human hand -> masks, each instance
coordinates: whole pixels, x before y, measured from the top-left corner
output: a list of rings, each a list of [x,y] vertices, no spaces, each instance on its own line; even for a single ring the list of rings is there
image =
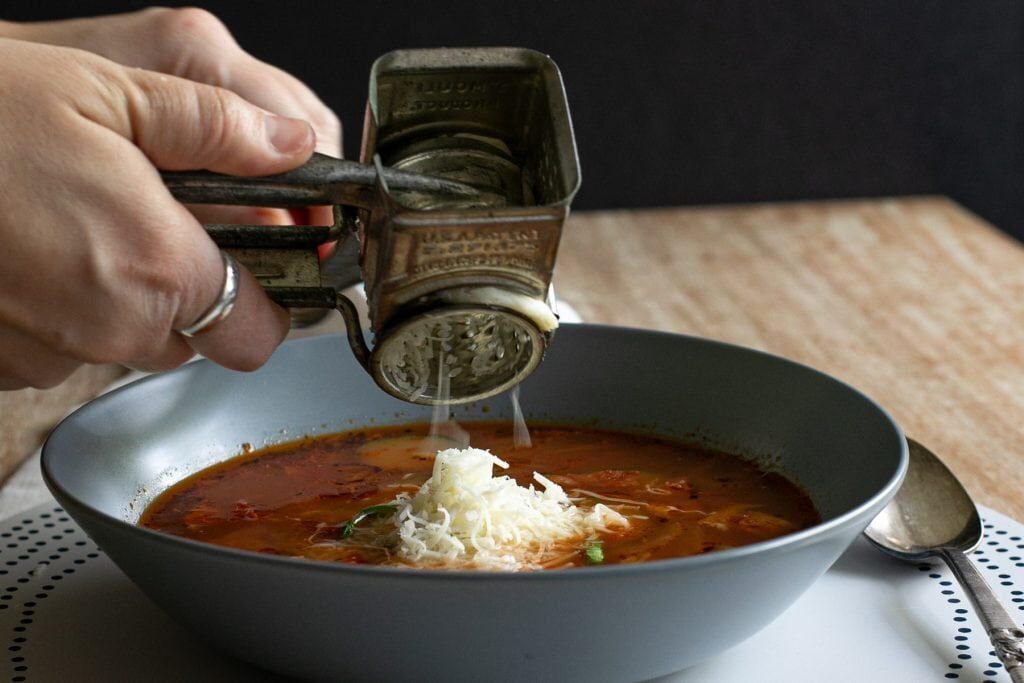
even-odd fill
[[[208,332],[188,342],[176,332],[197,320],[220,295],[225,271],[219,252],[195,218],[168,194],[157,170],[207,169],[241,176],[279,173],[304,163],[314,151],[315,135],[307,122],[274,116],[227,90],[168,75],[123,66],[83,51],[0,38],[0,207],[0,243],[5,248],[0,274],[0,389],[53,386],[82,364],[119,362],[151,371],[182,364],[195,350],[228,368],[252,369],[261,365],[287,333],[288,315],[268,300],[253,277],[243,269],[234,312]]]
[[[308,121],[316,131],[317,151],[341,158],[341,126],[337,117],[307,86],[289,74],[246,53],[237,43],[227,28],[212,14],[200,8],[152,8],[124,14],[50,22],[0,24],[0,35],[40,43],[78,48],[103,56],[125,66],[142,68],[228,89],[250,102],[272,113]],[[284,224],[293,222],[284,209],[237,207],[214,207],[203,205],[189,207],[201,221],[215,223]],[[310,222],[314,224],[330,224],[333,219],[329,206],[311,209]]]

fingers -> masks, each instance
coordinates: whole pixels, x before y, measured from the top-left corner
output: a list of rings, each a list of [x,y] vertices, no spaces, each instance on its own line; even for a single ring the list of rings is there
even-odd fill
[[[231,369],[249,371],[260,367],[284,339],[290,326],[290,320],[286,311],[270,301],[251,273],[240,264],[238,289],[233,308],[228,316],[197,336],[187,339],[173,330],[183,329],[196,323],[224,294],[226,271],[223,256],[193,217],[162,188],[161,202],[166,200],[168,209],[176,212],[181,223],[175,249],[181,290],[177,298],[179,305],[170,327],[170,337],[159,351],[140,360],[136,365],[157,369],[184,362],[190,349],[215,362]]]
[[[124,65],[174,75],[194,81],[231,90],[246,100],[276,115],[305,120],[313,126],[317,139],[317,150],[333,156],[341,156],[341,127],[336,115],[302,82],[285,72],[254,58],[239,47],[227,27],[209,11],[195,7],[177,8],[155,8],[112,16],[26,25],[35,29],[28,39],[84,49]]]
[[[287,209],[276,208],[194,204],[186,206],[194,217],[203,223],[253,225],[286,225],[294,223]]]
[[[308,216],[310,225],[332,225],[334,220],[333,208],[329,206],[316,206],[309,208]]]
[[[290,324],[288,313],[269,300],[251,273],[239,265],[239,283],[234,305],[228,316],[192,338],[186,338],[175,331],[191,326],[202,317],[223,296],[226,273],[225,264],[220,252],[192,216],[163,190],[166,196],[153,198],[159,203],[167,202],[167,210],[177,213],[175,246],[165,245],[164,251],[173,251],[172,266],[178,274],[165,279],[175,283],[176,290],[163,298],[178,301],[178,306],[173,318],[164,323],[165,333],[159,342],[148,345],[145,352],[127,363],[132,367],[152,371],[169,369],[186,362],[195,352],[233,370],[250,371],[262,366],[287,334]]]
[[[152,372],[175,368],[189,360],[196,352],[228,368],[243,371],[251,371],[263,365],[288,332],[290,321],[287,312],[269,301],[251,274],[242,269],[240,273],[240,287],[234,308],[229,316],[205,333],[188,341],[177,333],[168,333],[161,347],[148,349],[150,353],[137,359],[123,361],[130,368]],[[0,357],[0,391],[31,387],[43,389],[58,385],[74,372],[83,362],[44,346],[39,340],[4,325],[0,330],[0,347],[5,351]]]
[[[303,121],[276,117],[223,89],[147,72],[133,72],[134,88],[129,88],[133,102],[130,125],[136,146],[159,168],[203,168],[232,174],[268,174],[286,170],[308,159],[313,150],[314,137],[310,126]],[[184,362],[193,350],[226,367],[238,370],[253,370],[262,365],[288,333],[289,315],[270,301],[251,274],[241,267],[238,293],[232,312],[202,335],[186,340],[173,331],[186,328],[202,317],[223,293],[225,270],[220,253],[193,216],[174,200],[152,172],[153,185],[146,196],[163,207],[162,215],[175,214],[167,227],[173,226],[175,246],[163,249],[175,252],[177,273],[167,279],[178,287],[168,297],[179,303],[168,331],[172,338],[151,346],[149,352],[133,359],[132,366],[150,369],[164,369]],[[236,219],[256,223],[287,222],[287,213],[279,210],[232,207]],[[293,127],[284,140],[278,139],[282,124]],[[201,215],[213,208],[199,209]],[[149,230],[161,230],[155,223]]]
[[[117,131],[135,142],[156,167],[168,170],[203,169],[237,175],[267,175],[287,171],[304,163],[314,151],[315,133],[306,121],[269,114],[227,90],[144,71],[130,71],[125,94],[128,100],[126,129]]]
[[[181,335],[174,333],[168,333],[160,345],[147,349],[148,353],[135,359],[126,360],[121,363],[132,369],[148,372],[158,372],[173,369],[183,364],[195,355],[195,350],[187,344],[185,339]]]
[[[314,128],[317,139],[317,150],[333,156],[341,156],[341,127],[337,116],[301,81],[284,71],[254,58],[239,47],[226,26],[215,16],[208,11],[196,8],[151,10],[137,15],[146,25],[147,46],[136,46],[135,55],[144,52],[146,56],[144,67],[231,90],[253,104],[279,115],[308,121]]]
[[[288,333],[290,321],[287,311],[269,301],[253,276],[245,268],[240,268],[239,290],[231,314],[207,331],[187,340],[189,345],[208,359],[235,370],[250,371],[262,366]],[[193,323],[205,311],[201,311],[193,318],[180,327]]]
[[[230,69],[224,73],[222,85],[262,108],[280,115],[306,120],[312,125],[316,134],[316,150],[334,157],[341,157],[342,132],[340,122],[335,114],[303,83],[289,74],[241,51]]]
[[[316,138],[316,151],[336,157],[342,157],[342,128],[338,118],[309,87],[290,74],[255,58],[238,47],[227,28],[214,16],[205,10],[183,9],[150,12],[156,32],[172,39],[177,58],[172,64],[153,56],[152,62],[163,62],[160,69],[199,82],[226,88],[261,108],[279,115],[308,121],[313,127]],[[312,207],[310,224],[328,225],[334,222],[331,207]],[[156,37],[154,44],[159,45],[162,39]],[[282,224],[289,221],[273,221]]]

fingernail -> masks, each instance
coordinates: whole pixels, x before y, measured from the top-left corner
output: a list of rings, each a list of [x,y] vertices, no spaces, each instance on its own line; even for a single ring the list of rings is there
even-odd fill
[[[266,131],[269,141],[276,150],[283,154],[294,154],[302,151],[310,144],[313,133],[309,124],[304,121],[297,119],[269,116],[266,120]]]

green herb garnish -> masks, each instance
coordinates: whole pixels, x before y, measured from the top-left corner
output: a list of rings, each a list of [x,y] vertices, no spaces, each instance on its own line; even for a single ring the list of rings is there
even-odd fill
[[[380,515],[387,513],[393,513],[397,511],[398,506],[394,504],[382,504],[367,507],[358,512],[354,517],[342,525],[342,530],[341,537],[346,538],[350,537],[354,531],[356,525],[369,517]]]
[[[599,540],[593,540],[588,542],[585,552],[586,559],[588,564],[602,564],[604,561],[603,542]]]

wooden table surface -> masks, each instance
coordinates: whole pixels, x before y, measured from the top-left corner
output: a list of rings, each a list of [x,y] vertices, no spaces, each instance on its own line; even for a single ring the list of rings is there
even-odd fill
[[[591,213],[574,215],[561,245],[555,280],[559,295],[575,306],[586,321],[687,333],[756,348],[809,364],[859,388],[887,408],[906,431],[940,455],[979,502],[1024,521],[1024,277],[1024,248],[955,203],[939,197]]]
[[[883,404],[909,433],[939,453],[979,502],[1024,521],[1024,311],[1024,248],[950,201],[939,197],[906,199],[800,203],[683,209],[613,211],[575,214],[570,220],[560,250],[556,279],[559,296],[574,305],[586,321],[666,330],[713,338],[765,350],[809,364],[854,385]],[[0,395],[0,445],[18,443],[19,458],[28,454],[28,429],[38,429],[38,421],[11,416],[22,392]],[[48,399],[49,410],[80,399],[81,385],[76,392],[60,387]]]

